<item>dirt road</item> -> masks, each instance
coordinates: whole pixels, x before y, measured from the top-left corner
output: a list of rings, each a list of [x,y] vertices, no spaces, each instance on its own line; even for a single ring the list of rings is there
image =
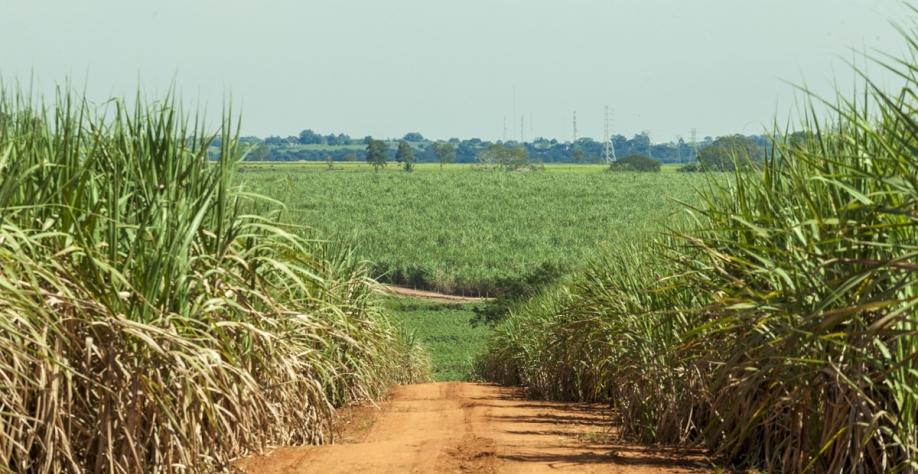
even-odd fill
[[[390,294],[404,297],[408,297],[422,299],[444,303],[462,304],[467,303],[478,303],[493,300],[493,298],[454,295],[414,289],[390,285],[386,285],[383,290]]]
[[[238,463],[238,467],[251,474],[345,473],[541,473],[546,472],[617,473],[707,472],[702,455],[687,451],[624,445],[612,442],[610,421],[596,405],[537,402],[520,398],[513,389],[470,383],[438,383],[398,387],[380,410],[372,409],[358,415],[352,423],[364,428],[353,431],[339,444],[278,449],[268,455],[248,458]]]

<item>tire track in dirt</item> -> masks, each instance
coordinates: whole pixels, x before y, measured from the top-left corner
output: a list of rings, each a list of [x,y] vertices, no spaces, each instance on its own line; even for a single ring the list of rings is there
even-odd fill
[[[368,425],[367,417],[374,416],[375,420],[364,433],[345,437],[343,444],[280,448],[264,456],[254,456],[238,461],[235,466],[250,474],[347,473],[545,473],[552,472],[613,473],[676,473],[709,471],[701,453],[687,449],[637,446],[614,442],[614,428],[602,407],[594,404],[555,403],[525,400],[514,389],[484,384],[464,383],[436,383],[396,387],[388,401],[381,404],[379,410],[360,410],[358,424]]]

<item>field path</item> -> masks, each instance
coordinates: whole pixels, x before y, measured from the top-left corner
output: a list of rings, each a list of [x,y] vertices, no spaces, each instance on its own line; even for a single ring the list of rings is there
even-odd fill
[[[429,300],[444,303],[475,303],[493,300],[493,298],[477,297],[454,295],[414,289],[391,285],[384,285],[385,292],[398,296]]]
[[[453,382],[402,386],[395,389],[389,401],[382,403],[379,410],[369,410],[358,415],[364,426],[362,432],[333,445],[280,448],[265,456],[256,456],[241,460],[236,465],[248,474],[352,473],[546,473],[553,472],[604,473],[664,473],[708,471],[702,457],[690,451],[625,445],[612,442],[610,421],[596,405],[540,402],[522,399],[514,389],[483,384]]]

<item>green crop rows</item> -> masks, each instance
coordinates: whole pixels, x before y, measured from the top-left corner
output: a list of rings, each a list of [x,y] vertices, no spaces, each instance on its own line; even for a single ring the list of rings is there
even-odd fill
[[[431,166],[414,173],[387,171],[375,173],[367,167],[353,165],[330,171],[310,164],[275,167],[256,166],[246,168],[240,178],[250,191],[273,197],[288,206],[287,219],[315,227],[319,237],[351,242],[357,247],[359,256],[372,263],[376,272],[385,281],[455,293],[492,294],[514,281],[539,273],[545,264],[569,270],[600,248],[646,239],[649,231],[660,230],[682,207],[674,200],[693,200],[695,187],[703,185],[705,177],[680,173],[608,173],[596,166],[547,168],[544,172],[515,173],[483,170],[472,167],[449,167],[441,173]]]

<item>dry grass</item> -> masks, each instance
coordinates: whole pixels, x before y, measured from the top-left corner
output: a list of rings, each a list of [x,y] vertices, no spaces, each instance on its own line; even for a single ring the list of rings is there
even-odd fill
[[[0,101],[0,468],[18,472],[197,472],[226,469],[231,458],[272,445],[326,442],[335,408],[354,400],[378,397],[390,383],[424,377],[423,354],[398,334],[377,307],[367,273],[346,249],[304,239],[296,228],[280,225],[270,203],[231,185],[238,154],[233,122],[224,121],[219,161],[208,161],[207,148],[212,138],[194,117],[183,115],[171,100],[128,108],[116,100],[96,109],[69,93],[61,93],[50,106],[41,106],[8,89]]]

